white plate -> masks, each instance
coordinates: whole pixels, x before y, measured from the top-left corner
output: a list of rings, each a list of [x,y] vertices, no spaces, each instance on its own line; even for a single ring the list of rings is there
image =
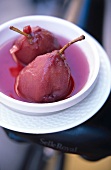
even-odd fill
[[[43,116],[37,116],[23,115],[7,109],[1,103],[0,106],[0,126],[4,127],[8,129],[16,131],[21,132],[36,134],[41,134],[46,133],[57,132],[71,128],[76,126],[84,122],[90,118],[95,114],[96,114],[98,110],[102,107],[109,95],[111,86],[111,75],[110,77],[111,72],[110,67],[110,63],[107,55],[103,49],[99,44],[97,41],[92,38],[97,47],[99,51],[100,57],[100,70],[98,79],[96,84],[92,92],[83,100],[81,102],[70,108],[59,112],[55,114]]]

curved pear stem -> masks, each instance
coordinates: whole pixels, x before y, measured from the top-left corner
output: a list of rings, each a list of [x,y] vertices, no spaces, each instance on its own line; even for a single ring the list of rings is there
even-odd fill
[[[58,51],[60,52],[58,53],[63,54],[66,49],[72,44],[78,41],[84,40],[85,38],[85,36],[84,35],[80,35],[82,36],[78,37],[75,39],[71,41],[65,45],[64,46],[63,48]]]
[[[31,38],[31,35],[24,32],[13,26],[8,27],[12,30],[25,36],[28,38]]]

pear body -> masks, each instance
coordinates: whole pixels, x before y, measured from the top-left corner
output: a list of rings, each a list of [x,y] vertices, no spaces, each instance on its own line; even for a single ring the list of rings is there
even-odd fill
[[[20,96],[21,96],[28,100],[27,101],[31,102],[42,103],[55,102],[61,100],[65,98],[69,95],[70,92],[72,87],[71,82],[71,75],[69,67],[63,54],[61,55],[59,54],[59,50],[55,50],[50,53],[49,53],[42,55],[36,57],[32,62],[22,69],[22,70],[19,74],[16,80],[15,89],[17,94]]]

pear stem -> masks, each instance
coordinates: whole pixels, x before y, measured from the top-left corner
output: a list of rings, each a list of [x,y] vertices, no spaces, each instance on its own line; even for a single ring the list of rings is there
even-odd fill
[[[31,35],[24,32],[13,26],[8,27],[12,30],[25,36],[28,38],[31,38]]]
[[[64,53],[64,52],[70,45],[74,43],[85,39],[85,36],[84,35],[80,35],[82,36],[78,37],[75,39],[69,42],[65,45],[64,45],[62,49],[59,50],[60,55]]]

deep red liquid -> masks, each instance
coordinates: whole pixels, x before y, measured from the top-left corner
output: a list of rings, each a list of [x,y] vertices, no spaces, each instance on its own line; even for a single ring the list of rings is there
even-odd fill
[[[17,65],[10,54],[10,52],[9,51],[13,44],[14,40],[10,40],[10,41],[5,43],[5,44],[0,47],[0,91],[5,94],[15,99],[24,101],[26,101],[19,97],[16,95],[14,87],[15,83],[15,79],[19,72],[23,67],[21,65]],[[74,89],[71,94],[71,96],[75,94],[81,90],[85,84],[88,78],[89,72],[89,66],[86,58],[84,54],[76,45],[77,44],[74,44],[70,46],[65,52],[66,59],[71,71],[72,76],[74,80]],[[66,44],[69,41],[64,38],[58,37],[58,39],[61,45],[62,46]]]

